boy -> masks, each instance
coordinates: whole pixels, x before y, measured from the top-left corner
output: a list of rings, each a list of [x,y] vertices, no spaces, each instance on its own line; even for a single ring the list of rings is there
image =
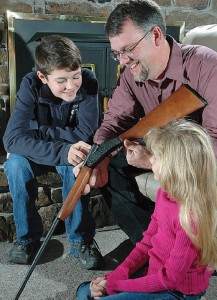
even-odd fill
[[[98,88],[97,79],[91,70],[81,68],[81,58],[79,50],[71,40],[62,36],[52,35],[44,38],[35,50],[35,59],[37,71],[29,73],[23,79],[17,97],[15,108],[8,123],[3,139],[5,148],[10,154],[4,165],[4,169],[8,180],[10,192],[12,197],[17,239],[9,254],[9,260],[15,263],[28,264],[34,258],[40,246],[40,239],[43,232],[42,223],[35,204],[35,200],[37,196],[37,183],[35,177],[50,171],[58,172],[61,176],[63,182],[62,193],[63,200],[66,198],[75,180],[72,168],[84,159],[90,148],[89,144],[98,124],[98,101],[97,94]],[[65,221],[67,237],[71,245],[71,252],[75,257],[79,257],[82,267],[89,269],[98,269],[103,267],[104,261],[93,239],[95,232],[95,225],[88,208],[87,197],[79,200],[73,212]]]

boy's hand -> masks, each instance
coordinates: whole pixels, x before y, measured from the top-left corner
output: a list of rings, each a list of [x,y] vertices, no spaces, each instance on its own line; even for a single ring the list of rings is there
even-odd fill
[[[128,140],[124,140],[124,144],[126,152],[126,158],[129,164],[138,168],[151,169],[151,165],[149,159],[151,156],[150,154],[145,147],[146,146],[141,145],[137,142],[133,142]]]
[[[103,296],[105,296],[107,294],[106,287],[107,279],[106,281],[105,277],[99,277],[94,280],[91,281],[90,286],[91,297],[92,297],[96,300]]]
[[[90,145],[82,141],[79,141],[79,142],[72,145],[69,150],[68,155],[68,162],[74,166],[75,166],[85,160],[86,157],[91,147]]]

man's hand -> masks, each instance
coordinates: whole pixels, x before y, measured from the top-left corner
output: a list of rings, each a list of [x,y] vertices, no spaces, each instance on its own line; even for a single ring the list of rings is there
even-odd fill
[[[83,194],[88,194],[92,188],[96,188],[104,186],[108,181],[108,167],[110,162],[110,158],[108,157],[107,157],[99,163],[93,170],[90,178],[88,183],[85,188]],[[82,164],[80,164],[73,169],[73,171],[76,177],[78,176]]]
[[[91,281],[90,286],[91,297],[92,297],[96,300],[100,298],[101,297],[105,296],[107,293],[106,289],[106,285],[107,281],[105,277],[99,277],[94,280]]]
[[[150,154],[145,147],[146,146],[141,145],[137,142],[132,142],[128,140],[126,140],[125,139],[124,144],[126,151],[126,158],[129,164],[138,168],[151,169],[151,164],[149,160],[149,159],[151,156]]]
[[[68,162],[74,166],[78,165],[80,163],[85,160],[86,157],[91,147],[90,145],[82,141],[79,141],[79,142],[72,145],[69,150],[68,155]]]

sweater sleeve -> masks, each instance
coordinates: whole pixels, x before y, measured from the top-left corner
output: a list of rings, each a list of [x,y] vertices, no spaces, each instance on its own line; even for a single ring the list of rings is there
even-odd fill
[[[138,278],[134,279],[120,280],[113,280],[108,277],[107,286],[107,290],[109,294],[114,294],[120,292],[155,292],[169,290],[176,290],[177,286],[177,282],[179,282],[183,280],[198,253],[194,246],[180,225],[176,236],[176,240],[172,250],[170,256],[162,267],[155,273],[149,274],[143,277]],[[137,257],[135,255],[132,259]]]
[[[116,268],[113,272],[107,274],[107,290],[109,294],[111,294],[115,293],[115,290],[113,289],[113,285],[121,281],[126,282],[126,286],[128,281],[129,276],[136,272],[138,269],[145,265],[149,258],[148,254],[148,250],[152,247],[151,244],[151,240],[152,236],[156,233],[157,227],[157,221],[155,215],[155,211],[152,216],[151,221],[148,228],[143,234],[143,238],[140,243],[139,241],[136,245],[136,246],[131,252],[128,257],[124,260],[122,264]]]

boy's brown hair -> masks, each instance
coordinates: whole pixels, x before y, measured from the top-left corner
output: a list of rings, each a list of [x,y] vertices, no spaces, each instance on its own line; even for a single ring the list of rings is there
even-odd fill
[[[46,76],[50,74],[53,70],[60,69],[65,69],[67,68],[73,71],[77,70],[82,64],[80,52],[79,50],[72,40],[64,36],[58,35],[50,35],[42,38],[40,44],[37,45],[35,51],[35,61],[37,69]]]

